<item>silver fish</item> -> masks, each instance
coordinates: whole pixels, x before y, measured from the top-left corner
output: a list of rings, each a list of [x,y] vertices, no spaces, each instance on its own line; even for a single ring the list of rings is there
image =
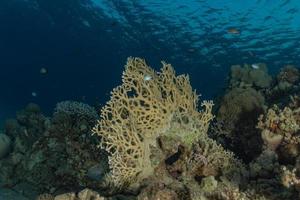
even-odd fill
[[[254,69],[259,69],[260,68],[258,64],[253,64],[250,66]]]
[[[149,75],[145,75],[144,77],[144,81],[148,81],[152,79],[153,78]]]

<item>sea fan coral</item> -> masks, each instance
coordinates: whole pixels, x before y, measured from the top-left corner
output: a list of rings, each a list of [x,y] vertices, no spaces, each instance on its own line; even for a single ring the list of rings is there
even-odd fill
[[[157,73],[147,65],[143,59],[130,57],[127,61],[126,68],[123,74],[122,79],[123,84],[114,89],[111,93],[111,99],[101,111],[101,119],[93,129],[93,133],[99,135],[102,139],[100,147],[105,149],[109,154],[109,163],[111,171],[107,176],[106,183],[116,188],[132,187],[137,183],[153,173],[154,167],[151,162],[151,148],[156,146],[156,138],[161,135],[166,134],[179,136],[187,146],[199,136],[206,133],[210,121],[213,117],[211,113],[212,102],[203,102],[204,110],[199,112],[197,110],[198,97],[190,85],[188,76],[184,75],[176,76],[174,70],[170,64],[162,62],[163,66],[161,72]],[[181,128],[186,126],[185,131],[177,131]]]

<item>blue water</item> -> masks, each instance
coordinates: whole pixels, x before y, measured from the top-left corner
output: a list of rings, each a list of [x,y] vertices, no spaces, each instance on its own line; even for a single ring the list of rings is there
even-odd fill
[[[160,60],[164,60],[172,64],[178,73],[189,73],[192,84],[204,98],[213,98],[223,91],[225,80],[231,65],[235,64],[264,62],[268,64],[270,73],[276,73],[283,65],[288,64],[300,65],[300,0],[188,0],[151,0],[147,1],[109,0],[0,0],[0,7],[0,120],[14,115],[15,111],[20,109],[30,102],[34,102],[40,105],[45,112],[50,113],[57,102],[69,99],[82,101],[92,104],[104,103],[109,97],[109,91],[120,83],[120,78],[127,56],[139,56],[145,58],[153,68],[160,69]],[[48,70],[47,74],[39,73],[42,66]],[[231,33],[230,29],[238,30],[238,34]],[[37,96],[32,96],[32,92],[36,92]]]

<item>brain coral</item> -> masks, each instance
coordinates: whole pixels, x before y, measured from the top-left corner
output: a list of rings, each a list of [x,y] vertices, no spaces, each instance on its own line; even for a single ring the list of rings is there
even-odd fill
[[[156,72],[147,65],[142,58],[128,58],[122,78],[122,84],[111,91],[111,98],[101,110],[101,119],[93,129],[93,133],[99,135],[102,139],[100,147],[105,149],[109,154],[109,163],[111,171],[107,176],[105,183],[116,188],[133,187],[142,180],[152,174],[155,166],[152,165],[150,157],[152,147],[157,147],[156,138],[164,134],[178,134],[188,146],[193,141],[201,134],[206,133],[210,121],[213,117],[211,113],[212,103],[207,101],[203,102],[204,110],[199,112],[197,108],[198,97],[190,85],[189,77],[185,75],[176,76],[174,70],[170,64],[162,62],[163,66],[160,72]],[[176,130],[173,126],[180,127],[180,125],[187,127],[186,131],[181,132]]]

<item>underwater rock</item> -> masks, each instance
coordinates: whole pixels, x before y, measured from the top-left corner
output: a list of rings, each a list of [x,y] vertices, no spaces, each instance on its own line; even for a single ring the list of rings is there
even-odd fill
[[[1,159],[7,155],[11,149],[11,139],[6,135],[0,132],[0,159]]]

